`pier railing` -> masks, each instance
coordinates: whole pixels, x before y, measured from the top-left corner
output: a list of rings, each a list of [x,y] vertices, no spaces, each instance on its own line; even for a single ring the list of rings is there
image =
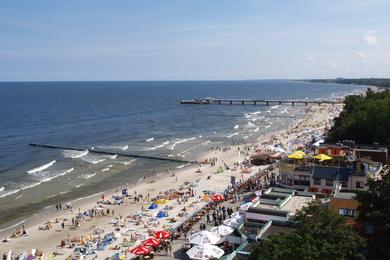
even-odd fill
[[[213,104],[220,105],[232,105],[236,104],[247,105],[251,104],[252,105],[281,105],[286,104],[294,106],[294,105],[299,104],[305,105],[314,104],[322,105],[323,104],[341,104],[344,102],[341,100],[285,100],[277,100],[255,99],[222,99],[206,98],[204,99],[198,99],[180,100],[180,104],[193,105],[209,105]]]

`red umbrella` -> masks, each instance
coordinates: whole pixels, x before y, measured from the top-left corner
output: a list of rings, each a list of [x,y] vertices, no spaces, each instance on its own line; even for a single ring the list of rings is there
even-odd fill
[[[160,241],[157,239],[152,237],[147,239],[143,241],[142,240],[142,245],[147,246],[152,246],[156,247],[160,245]]]
[[[130,252],[136,255],[145,255],[151,253],[152,249],[148,247],[144,246],[138,246],[130,250]]]
[[[155,238],[162,239],[167,239],[171,237],[171,234],[169,232],[165,231],[157,231],[154,236]]]
[[[210,198],[214,201],[218,201],[216,202],[220,201],[223,201],[224,200],[224,196],[222,195],[214,195]]]

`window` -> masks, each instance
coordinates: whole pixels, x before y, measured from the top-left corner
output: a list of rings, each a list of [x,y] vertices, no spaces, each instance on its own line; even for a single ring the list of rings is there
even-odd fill
[[[314,178],[314,184],[317,185],[321,185],[321,179],[319,178]]]
[[[340,208],[339,211],[339,215],[341,215],[351,217],[355,217],[356,215],[356,210],[354,209]]]
[[[359,181],[356,181],[356,188],[363,188],[364,184],[363,186],[363,182]]]
[[[300,175],[295,175],[294,178],[294,185],[309,186],[310,186],[310,176]]]
[[[333,186],[333,180],[326,179],[326,186]]]

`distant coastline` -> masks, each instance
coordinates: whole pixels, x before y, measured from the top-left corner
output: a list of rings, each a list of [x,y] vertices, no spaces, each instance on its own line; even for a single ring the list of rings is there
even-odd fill
[[[342,78],[337,78],[333,79],[308,79],[296,80],[299,81],[317,83],[333,83],[340,84],[359,85],[374,86],[380,88],[390,88],[390,78],[358,78],[354,79]]]

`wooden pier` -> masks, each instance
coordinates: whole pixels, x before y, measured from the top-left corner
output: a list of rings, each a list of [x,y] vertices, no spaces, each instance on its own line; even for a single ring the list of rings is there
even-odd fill
[[[177,163],[192,163],[192,162],[180,159],[163,157],[153,156],[134,154],[127,153],[123,152],[105,151],[101,149],[97,149],[73,147],[56,145],[46,144],[30,143],[29,145],[31,146],[44,148],[57,149],[69,150],[80,151],[87,151],[87,150],[91,153],[109,155],[116,155],[128,157],[137,158],[149,159],[154,160],[169,161]]]
[[[316,104],[320,105],[325,104],[342,104],[344,101],[328,100],[275,100],[253,99],[222,99],[207,98],[203,99],[180,100],[180,104],[184,104],[191,105],[189,104],[206,105],[216,104],[219,105],[238,105],[236,104],[245,105],[267,105],[265,106],[274,105],[283,105],[287,104],[293,106],[297,104],[301,104],[306,106],[310,104]]]

